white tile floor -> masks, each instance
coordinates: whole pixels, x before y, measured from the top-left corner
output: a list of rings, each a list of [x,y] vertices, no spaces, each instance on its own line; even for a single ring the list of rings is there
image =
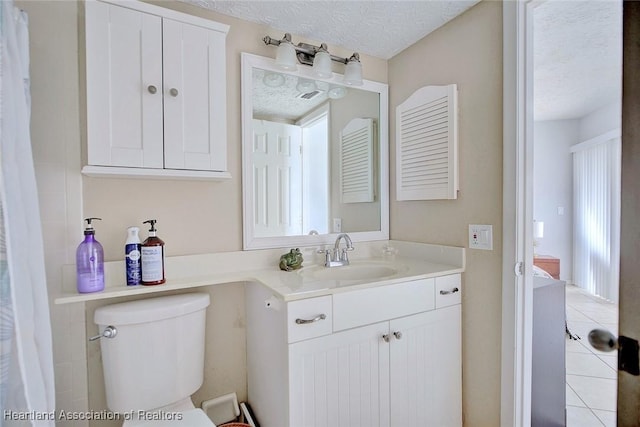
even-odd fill
[[[567,321],[571,331],[580,336],[581,340],[566,340],[566,381],[567,427],[589,427],[616,426],[617,361],[617,355],[613,353],[606,353],[593,349],[588,342],[588,332],[596,328],[607,329],[617,336],[618,309],[616,305],[591,295],[575,286],[567,285],[566,290]]]

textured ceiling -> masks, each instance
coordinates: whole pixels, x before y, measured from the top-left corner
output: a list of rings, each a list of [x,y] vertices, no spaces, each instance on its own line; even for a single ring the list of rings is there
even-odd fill
[[[275,87],[270,87],[264,84],[264,78],[265,74],[279,74],[266,71],[254,67],[252,75],[252,83],[253,117],[255,118],[294,123],[308,112],[312,110],[322,103],[327,100],[327,95],[329,88],[329,83],[323,82],[314,82],[313,87],[307,90],[300,90],[298,87],[298,78],[288,74],[280,74],[283,78],[283,82],[281,86]],[[317,93],[318,94],[309,99],[300,96],[306,93]]]
[[[579,119],[601,107],[621,99],[622,33],[622,1],[547,1],[538,6],[534,13],[534,119],[539,120]]]
[[[451,1],[433,0],[411,1],[404,0],[384,1],[327,1],[321,0],[303,1],[181,0],[201,7],[249,21],[256,22],[300,36],[327,43],[330,51],[332,45],[339,46],[383,59],[389,59],[477,3],[480,0],[457,0]],[[268,34],[276,39],[283,34]]]
[[[534,116],[536,120],[552,120],[580,118],[603,106],[621,100],[621,20],[622,2],[618,0],[575,0],[569,1],[549,0],[539,3],[534,12]],[[479,0],[430,0],[414,1],[346,0],[336,1],[314,0],[303,1],[225,0],[180,0],[248,21],[260,23],[299,36],[328,43],[330,51],[332,45],[385,59],[389,59],[477,3]],[[277,38],[282,34],[268,34]]]

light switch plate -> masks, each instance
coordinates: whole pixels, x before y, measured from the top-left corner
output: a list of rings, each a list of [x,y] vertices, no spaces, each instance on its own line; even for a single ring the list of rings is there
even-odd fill
[[[493,240],[492,225],[485,225],[469,224],[469,249],[493,250]]]
[[[341,218],[333,218],[333,232],[336,233],[341,233],[342,231],[342,227]]]

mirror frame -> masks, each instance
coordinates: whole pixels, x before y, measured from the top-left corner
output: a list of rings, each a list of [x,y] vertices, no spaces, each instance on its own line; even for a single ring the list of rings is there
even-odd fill
[[[265,237],[254,237],[253,200],[254,196],[252,187],[253,177],[253,168],[251,159],[253,106],[252,92],[252,69],[257,68],[296,76],[319,81],[329,82],[334,85],[350,87],[342,83],[343,74],[333,73],[331,78],[323,79],[314,76],[311,67],[299,65],[297,71],[284,71],[276,66],[274,59],[242,52],[241,57],[241,96],[242,142],[242,181],[243,203],[243,250],[250,250],[272,248],[286,248],[319,245],[333,245],[339,232],[321,235],[308,235]],[[389,240],[389,139],[388,84],[367,80],[363,80],[363,85],[356,88],[358,89],[378,93],[380,102],[378,133],[379,144],[378,159],[380,210],[380,230],[361,232],[347,232],[354,242],[382,240]]]

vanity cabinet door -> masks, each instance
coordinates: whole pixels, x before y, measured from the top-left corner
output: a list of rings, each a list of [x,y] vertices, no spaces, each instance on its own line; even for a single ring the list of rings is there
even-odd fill
[[[383,322],[337,333],[289,345],[289,427],[389,427],[389,344],[382,337],[388,333],[388,322]]]
[[[403,426],[416,426],[451,427],[462,426],[461,391],[461,315],[460,304],[390,321],[390,334],[391,338],[390,353],[390,408],[392,425]]]
[[[155,168],[163,168],[163,139],[162,60],[162,19],[156,16],[102,2],[93,1],[85,3],[86,37],[87,151],[89,165]]]

